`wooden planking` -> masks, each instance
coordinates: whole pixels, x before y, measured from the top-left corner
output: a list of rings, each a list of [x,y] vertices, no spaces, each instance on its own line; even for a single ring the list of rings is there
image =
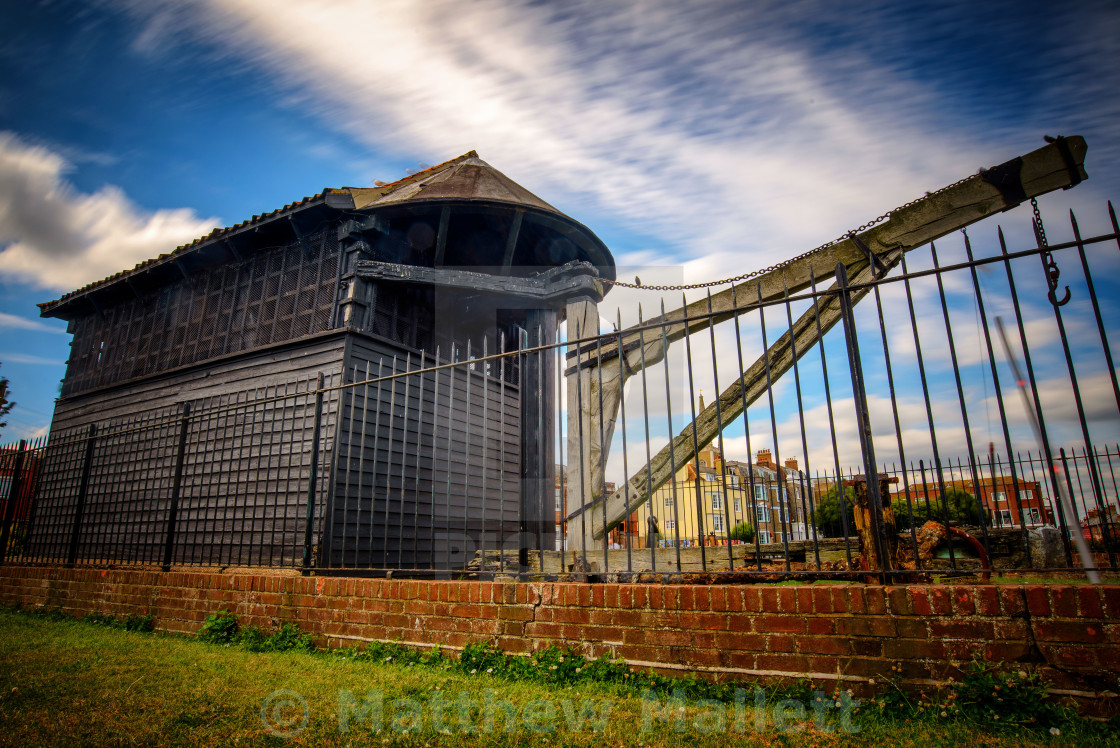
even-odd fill
[[[324,371],[327,385],[339,383],[346,334],[319,337],[308,348],[287,348],[236,357],[211,370],[195,369],[60,402],[52,429],[51,448],[39,499],[40,518],[32,532],[35,552],[54,557],[64,554],[74,520],[86,434],[91,420],[98,425],[78,558],[147,563],[161,562],[180,432],[182,402],[191,403],[173,559],[175,563],[264,564],[296,564],[302,557],[302,537],[313,434],[314,376]],[[325,395],[320,446],[326,455],[332,451],[338,392]],[[323,504],[327,483],[320,481],[316,502]],[[296,396],[279,402],[262,402],[285,396]]]
[[[355,388],[344,393],[339,411],[339,445],[336,455],[333,506],[324,558],[331,565],[390,567],[465,564],[463,545],[473,548],[484,542],[492,548],[503,530],[515,534],[520,493],[518,476],[519,464],[520,406],[516,387],[463,367],[423,375],[423,392],[417,376]],[[354,336],[348,358],[348,379],[364,380],[367,362],[372,376],[377,377],[379,360],[384,362],[384,375],[394,369],[405,372],[404,350],[369,336]],[[435,364],[431,356],[419,361],[414,355],[411,369]]]
[[[75,397],[63,397],[56,405],[51,438],[55,439],[55,433],[94,421],[100,421],[123,417],[156,407],[175,405],[185,401],[201,399],[271,386],[301,378],[311,379],[320,371],[332,375],[340,374],[345,344],[345,333],[328,333],[311,339],[258,352],[239,354],[209,365],[195,367]]]

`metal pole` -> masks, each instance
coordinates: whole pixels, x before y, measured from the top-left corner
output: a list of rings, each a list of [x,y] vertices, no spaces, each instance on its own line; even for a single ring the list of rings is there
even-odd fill
[[[162,569],[169,572],[172,563],[175,539],[175,533],[182,479],[184,468],[190,413],[190,403],[183,403],[182,409],[179,444],[177,452],[175,470],[165,535],[165,542]]]
[[[8,544],[9,542],[11,525],[14,519],[15,506],[19,498],[22,482],[22,470],[27,448],[27,440],[20,440],[13,468],[12,480],[10,484],[5,510],[2,529],[0,529],[0,565],[6,560]]]
[[[851,372],[855,412],[867,484],[867,492],[876,555],[880,560],[883,584],[888,582],[887,572],[891,570],[891,560],[887,554],[888,545],[884,541],[883,533],[882,500],[876,466],[865,385],[854,320],[846,269],[842,263],[838,263],[836,269],[844,329]]]
[[[72,567],[76,562],[81,523],[83,517],[92,464],[92,460],[97,430],[96,424],[91,424],[87,436],[86,447],[75,511],[68,551],[67,566]]]
[[[316,388],[314,422],[312,440],[311,461],[308,480],[307,509],[305,525],[303,562],[302,575],[309,575],[312,562],[312,546],[315,498],[320,440],[320,434],[322,415],[324,376],[320,372],[317,377]]]

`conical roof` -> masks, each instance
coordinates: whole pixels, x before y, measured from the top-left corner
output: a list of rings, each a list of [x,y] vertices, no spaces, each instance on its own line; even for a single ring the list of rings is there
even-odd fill
[[[462,200],[512,204],[562,215],[558,210],[493,167],[472,151],[448,163],[441,169],[419,179],[415,178],[378,189],[348,188],[357,209],[378,208],[410,203]]]

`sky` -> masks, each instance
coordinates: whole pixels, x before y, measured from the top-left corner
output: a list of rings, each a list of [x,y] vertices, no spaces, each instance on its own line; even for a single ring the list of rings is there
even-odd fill
[[[1120,194],[1120,9],[1112,2],[688,2],[347,1],[199,0],[5,2],[0,10],[0,362],[16,403],[0,442],[46,434],[69,349],[64,322],[39,317],[36,305],[207,234],[333,186],[371,186],[476,149],[490,164],[592,229],[613,250],[623,278],[711,281],[770,265],[822,244],[911,199],[1041,146],[1045,135],[1084,135],[1089,145],[1086,183],[1039,201],[1056,234],[1074,207],[1087,235],[1107,231],[1106,200]],[[603,308],[605,318],[634,322],[639,301],[648,316],[657,298],[615,291]],[[1013,238],[1029,237],[1029,213],[1023,207],[998,218]],[[892,345],[915,347],[911,330],[890,312]],[[975,391],[973,396],[990,424],[994,392]],[[904,310],[904,296],[886,291],[888,310]],[[807,405],[817,427],[824,421],[819,398]],[[789,401],[794,383],[783,380],[776,392]],[[1116,415],[1100,415],[1112,435]],[[911,399],[916,424],[925,407]],[[800,428],[784,413],[781,428]]]

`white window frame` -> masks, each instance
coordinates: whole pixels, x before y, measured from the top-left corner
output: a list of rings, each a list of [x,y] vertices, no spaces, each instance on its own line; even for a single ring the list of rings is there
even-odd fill
[[[724,507],[722,493],[718,491],[714,491],[710,493],[710,498],[713,511],[722,511]]]

